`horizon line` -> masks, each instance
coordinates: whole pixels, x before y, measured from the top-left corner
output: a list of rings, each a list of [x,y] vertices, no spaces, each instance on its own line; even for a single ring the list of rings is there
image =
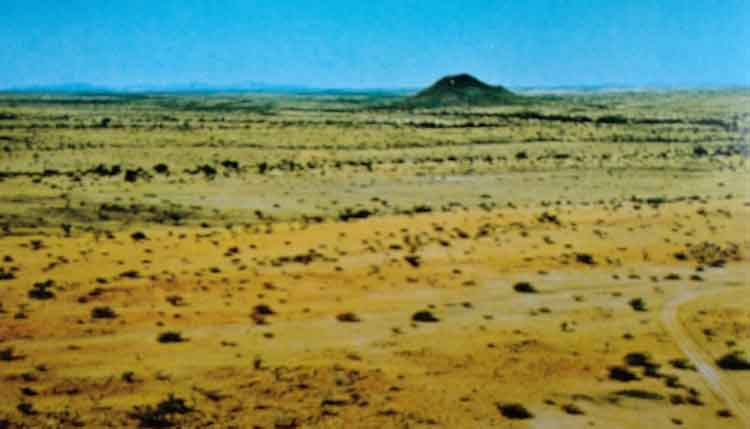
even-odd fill
[[[350,86],[327,87],[288,83],[245,82],[226,84],[216,84],[198,81],[166,83],[144,83],[117,85],[70,81],[59,83],[45,83],[0,87],[0,93],[101,93],[124,94],[153,93],[213,93],[232,92],[297,94],[329,92],[360,93],[401,93],[421,90],[427,86],[406,85],[402,86],[366,86],[362,87]],[[750,83],[661,83],[657,82],[636,84],[628,83],[606,82],[602,83],[570,84],[536,84],[502,85],[507,88],[525,91],[542,90],[602,90],[658,90],[669,89],[673,90],[730,89],[750,89]]]

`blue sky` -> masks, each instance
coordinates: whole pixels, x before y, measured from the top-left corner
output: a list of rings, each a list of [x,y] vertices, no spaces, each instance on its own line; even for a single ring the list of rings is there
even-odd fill
[[[220,85],[252,81],[320,87],[411,87],[424,85],[447,73],[468,72],[490,82],[507,85],[656,84],[687,85],[750,85],[750,0],[618,0],[520,0],[506,1],[334,0],[306,1],[154,0],[28,1],[2,0],[0,19],[0,87],[78,82],[117,86],[201,82]]]

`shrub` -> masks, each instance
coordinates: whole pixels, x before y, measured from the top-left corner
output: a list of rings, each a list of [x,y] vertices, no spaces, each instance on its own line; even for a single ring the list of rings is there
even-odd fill
[[[121,380],[127,383],[132,384],[138,381],[133,371],[125,371],[121,376]]]
[[[137,181],[138,175],[138,171],[136,170],[132,170],[128,169],[125,173],[124,179],[126,182],[133,183]]]
[[[117,317],[116,312],[110,307],[105,306],[101,307],[96,307],[92,309],[91,314],[92,319],[113,319]]]
[[[153,168],[156,173],[161,174],[168,174],[169,172],[169,166],[163,163],[158,163],[160,164],[156,164]]]
[[[130,270],[120,273],[119,277],[125,278],[136,279],[140,277],[140,273],[136,270]]]
[[[639,389],[628,389],[615,392],[616,395],[626,397],[638,399],[653,400],[661,400],[665,398],[662,395],[657,393]]]
[[[346,312],[337,315],[337,320],[341,322],[360,322],[361,320],[357,315],[351,312]]]
[[[659,365],[651,361],[651,357],[648,353],[635,352],[631,352],[626,355],[624,359],[626,364],[629,366],[637,367],[650,368],[658,368]]]
[[[611,367],[609,371],[609,378],[616,381],[627,382],[634,381],[639,379],[637,375],[626,368],[617,366],[615,367]]]
[[[369,217],[375,214],[375,212],[365,209],[360,209],[352,210],[351,208],[347,208],[342,212],[338,216],[340,220],[345,222],[354,219],[364,219]]]
[[[513,288],[516,292],[523,293],[537,293],[536,289],[532,284],[528,282],[523,281],[515,284]]]
[[[187,305],[184,301],[183,297],[179,295],[170,295],[165,298],[167,302],[174,306],[182,306]]]
[[[54,280],[47,280],[43,282],[38,282],[34,284],[32,288],[28,293],[29,298],[33,299],[42,300],[46,300],[54,298],[55,296],[54,292],[48,290],[54,286]]]
[[[647,311],[647,307],[645,301],[641,298],[634,298],[629,301],[629,305],[634,309],[632,310],[643,312]]]
[[[11,271],[7,271],[2,267],[0,267],[0,280],[12,280],[16,278],[15,274]]]
[[[38,415],[38,411],[34,408],[33,404],[26,402],[22,402],[17,406],[17,410],[22,414],[27,416],[31,416]]]
[[[709,152],[703,147],[699,145],[696,145],[693,149],[693,156],[696,157],[701,157],[708,156]]]
[[[135,241],[147,240],[147,237],[144,232],[138,231],[131,234],[131,238]]]
[[[14,349],[11,347],[7,347],[9,348],[0,349],[0,361],[11,361],[20,360],[24,358],[24,356],[14,354]]]
[[[498,409],[504,417],[511,419],[529,419],[534,417],[532,413],[527,410],[522,404],[516,403],[510,403],[508,404],[497,404]]]
[[[195,411],[186,404],[185,400],[174,396],[174,394],[170,394],[167,399],[160,402],[155,406],[138,406],[128,415],[132,418],[138,420],[140,428],[168,428],[177,426],[177,422],[175,422],[175,415],[183,415]]]
[[[440,320],[435,316],[431,312],[426,310],[415,312],[412,317],[412,321],[419,322],[428,323],[433,322],[437,322]]]
[[[264,315],[272,315],[276,313],[271,309],[271,307],[265,304],[259,304],[255,306],[253,310],[253,314]]]
[[[421,258],[417,255],[406,255],[405,257],[404,255],[404,260],[411,265],[411,266],[415,268],[419,267],[421,263]]]
[[[221,164],[224,168],[229,169],[237,170],[240,168],[239,163],[239,162],[231,160],[225,160],[221,162]]]
[[[687,359],[681,358],[676,358],[669,361],[669,362],[674,368],[678,369],[687,370],[691,370],[695,371],[696,370],[695,366],[690,363]]]
[[[738,351],[734,351],[727,354],[723,356],[717,360],[717,364],[721,369],[728,370],[750,370],[750,359],[747,358],[746,354]]]
[[[186,339],[182,337],[181,333],[172,331],[161,333],[158,337],[158,342],[163,343],[177,343],[187,341]]]
[[[584,413],[582,409],[576,405],[574,404],[567,404],[563,406],[562,405],[562,410],[566,413],[572,415],[583,415]]]

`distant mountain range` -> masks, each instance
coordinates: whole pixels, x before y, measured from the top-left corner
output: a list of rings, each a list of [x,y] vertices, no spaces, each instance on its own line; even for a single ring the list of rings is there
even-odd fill
[[[97,85],[79,82],[8,87],[0,88],[0,92],[19,93],[82,94],[114,94],[161,93],[194,94],[231,93],[255,93],[301,95],[365,95],[398,96],[417,94],[422,88],[411,87],[395,88],[321,88],[296,85],[270,84],[250,81],[236,84],[218,85],[196,82],[184,84],[150,84],[126,86],[115,86]],[[643,91],[693,89],[711,89],[748,88],[747,86],[709,85],[688,86],[684,85],[637,85],[602,84],[596,85],[521,86],[510,86],[506,88],[520,94],[598,93],[630,91]]]
[[[61,84],[20,86],[4,88],[0,88],[0,92],[23,93],[94,94],[176,93],[193,94],[230,93],[247,93],[292,94],[338,95],[342,94],[353,95],[391,95],[395,96],[408,94],[418,91],[413,88],[369,88],[365,89],[351,88],[319,88],[296,85],[285,85],[250,82],[227,85],[216,85],[196,82],[184,84],[168,84],[164,85],[152,84],[125,86],[106,86],[75,82]]]

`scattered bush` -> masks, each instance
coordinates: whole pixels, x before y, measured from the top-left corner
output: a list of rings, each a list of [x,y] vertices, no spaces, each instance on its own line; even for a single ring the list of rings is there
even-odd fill
[[[224,168],[229,169],[238,170],[240,167],[239,162],[231,160],[225,160],[221,162],[221,164]]]
[[[421,258],[417,255],[406,255],[403,259],[413,267],[416,268],[420,266],[421,262]]]
[[[182,306],[187,305],[184,300],[182,296],[178,295],[170,295],[165,298],[167,302],[174,306]]]
[[[126,182],[133,183],[137,181],[139,175],[137,170],[132,170],[128,169],[125,173],[124,179]]]
[[[517,403],[510,403],[508,404],[497,404],[497,408],[503,416],[509,419],[530,419],[535,416],[529,411],[521,404]]]
[[[624,359],[626,364],[633,367],[654,368],[658,368],[659,365],[651,361],[651,357],[648,353],[635,352],[631,352],[626,355]]]
[[[20,402],[22,403],[18,404],[17,409],[20,413],[26,416],[32,416],[37,415],[40,413],[34,408],[33,404],[26,402]]]
[[[551,214],[545,211],[536,219],[541,223],[550,223],[558,225],[560,225],[560,222],[557,216],[553,214]]]
[[[636,311],[643,312],[647,311],[647,307],[645,302],[642,298],[638,297],[640,298],[634,298],[629,301],[629,305]]]
[[[584,414],[583,410],[576,405],[571,403],[572,404],[566,404],[562,406],[562,410],[566,413],[570,415],[582,415]]]
[[[147,236],[142,232],[138,231],[131,234],[131,238],[135,241],[139,241],[146,240],[147,238]]]
[[[46,300],[54,298],[55,294],[50,290],[54,285],[54,281],[49,279],[43,282],[38,282],[34,284],[32,288],[28,293],[29,298],[39,300]]]
[[[346,312],[337,315],[337,320],[341,322],[360,322],[361,320],[357,315],[351,312]]]
[[[275,313],[271,308],[271,307],[265,304],[257,304],[253,309],[253,314],[263,315],[263,316],[276,314]]]
[[[172,331],[161,333],[158,337],[158,342],[163,343],[177,343],[187,341],[186,339],[182,337],[181,333]]]
[[[138,381],[133,371],[125,371],[121,376],[122,381],[127,382],[125,383],[131,384],[135,383]]]
[[[424,310],[416,312],[412,316],[412,321],[417,322],[429,323],[434,322],[439,322],[439,319],[430,312],[431,311]]]
[[[117,317],[116,312],[112,308],[105,306],[101,307],[96,307],[92,309],[91,314],[92,319],[113,319]]]
[[[198,174],[203,173],[205,177],[209,179],[213,179],[217,174],[217,170],[213,167],[209,165],[201,165],[192,170],[184,170],[189,174],[194,175]]]
[[[677,369],[688,370],[696,371],[696,367],[690,363],[687,359],[681,358],[676,358],[669,361],[670,365]]]
[[[156,173],[161,174],[168,174],[169,172],[169,166],[163,163],[158,163],[160,164],[156,164],[153,168]]]
[[[2,267],[0,267],[0,281],[5,280],[12,280],[16,278],[15,274],[11,271],[7,271]]]
[[[175,415],[183,415],[195,411],[186,404],[185,400],[174,396],[174,394],[170,394],[167,399],[160,402],[155,406],[138,406],[128,415],[132,418],[138,420],[140,428],[152,429],[153,428],[168,428],[177,426],[175,419]]]
[[[352,219],[365,219],[375,214],[375,212],[365,209],[358,209],[354,210],[347,208],[342,212],[338,216],[341,221],[347,222]]]
[[[264,175],[268,169],[269,167],[268,163],[266,162],[262,162],[258,164],[258,172],[260,175]]]
[[[531,283],[523,281],[515,284],[513,288],[516,292],[523,293],[536,293],[538,292],[534,286]]]
[[[722,369],[727,370],[750,370],[750,359],[748,359],[745,353],[739,351],[735,351],[727,354],[723,356],[716,361],[718,366]]]
[[[427,205],[418,205],[414,206],[412,211],[416,214],[421,213],[430,213],[433,211],[432,207],[431,207]]]
[[[20,355],[16,355],[13,348],[11,347],[7,347],[9,348],[0,349],[0,361],[11,361],[20,360],[24,358],[25,356]]]
[[[112,167],[108,167],[104,164],[98,164],[97,166],[83,173],[97,175],[101,177],[112,177],[117,175],[122,172],[122,167],[119,165],[113,165]]]
[[[136,270],[127,270],[129,271],[122,272],[119,276],[123,278],[127,278],[134,279],[140,278],[140,273]]]
[[[699,145],[695,145],[693,149],[693,156],[697,158],[698,158],[710,155],[709,154],[708,150],[707,150],[703,147]]]
[[[610,368],[609,373],[609,379],[624,382],[628,382],[632,381],[639,380],[639,377],[628,369],[624,367],[615,366]]]

